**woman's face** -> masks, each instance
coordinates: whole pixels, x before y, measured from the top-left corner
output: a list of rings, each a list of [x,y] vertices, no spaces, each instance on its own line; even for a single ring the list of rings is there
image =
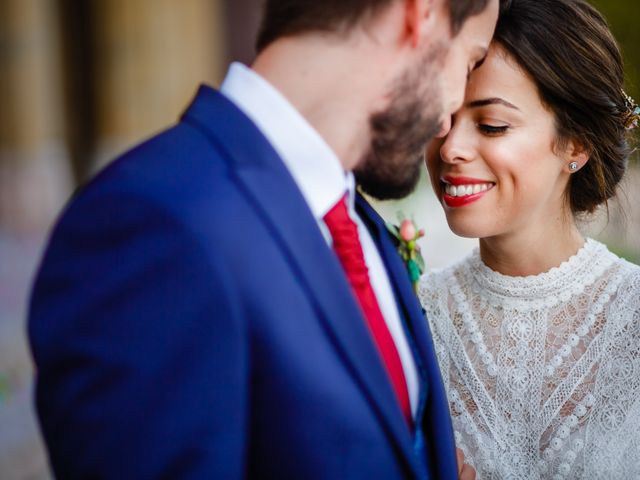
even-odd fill
[[[542,105],[536,86],[511,57],[497,44],[493,43],[484,64],[473,72],[466,90],[464,105],[453,117],[451,130],[445,138],[434,140],[427,153],[427,166],[434,189],[444,208],[450,228],[457,234],[466,237],[486,238],[527,232],[540,235],[544,233],[544,225],[551,219],[558,219],[565,214],[564,194],[568,181],[567,160],[555,149],[556,132],[553,113]]]

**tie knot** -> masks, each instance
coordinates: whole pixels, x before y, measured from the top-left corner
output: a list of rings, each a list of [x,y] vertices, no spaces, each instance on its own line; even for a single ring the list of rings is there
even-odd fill
[[[342,229],[351,228],[351,225],[354,224],[348,213],[348,210],[346,200],[346,194],[324,215],[324,220],[332,234],[334,229]]]
[[[325,215],[324,220],[333,238],[333,248],[337,255],[353,287],[358,288],[364,283],[369,283],[368,270],[365,261],[362,247],[360,242],[357,225],[349,215],[345,196]]]

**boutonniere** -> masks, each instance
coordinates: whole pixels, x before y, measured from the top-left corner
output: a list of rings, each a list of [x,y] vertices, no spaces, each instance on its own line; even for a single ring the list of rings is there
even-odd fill
[[[400,217],[401,222],[399,227],[389,223],[386,224],[389,231],[398,241],[398,252],[405,263],[409,277],[415,292],[417,292],[417,287],[419,279],[425,268],[425,264],[417,240],[424,237],[425,233],[423,229],[417,229],[414,221]]]

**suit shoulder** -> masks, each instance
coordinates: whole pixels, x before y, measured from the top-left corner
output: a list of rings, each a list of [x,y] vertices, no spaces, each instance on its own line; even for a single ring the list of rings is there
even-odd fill
[[[201,202],[222,204],[235,201],[238,195],[236,186],[230,173],[229,159],[196,129],[182,122],[141,143],[118,157],[106,166],[76,192],[66,210],[76,205],[90,203],[95,205],[103,202],[110,203],[112,199],[121,197],[138,198],[171,209],[180,209],[190,205],[195,207]]]
[[[168,194],[188,183],[191,189],[195,179],[206,177],[211,181],[227,178],[226,172],[228,165],[223,153],[218,150],[196,129],[182,122],[140,143],[111,162],[86,186],[127,184],[127,188],[142,189],[146,186],[150,189],[161,189]]]

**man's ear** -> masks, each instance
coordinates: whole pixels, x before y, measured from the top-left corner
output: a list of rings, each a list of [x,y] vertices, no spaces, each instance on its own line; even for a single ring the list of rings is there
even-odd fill
[[[435,30],[436,24],[438,20],[438,11],[442,6],[443,0],[404,0],[406,11],[406,33],[412,47],[417,47],[422,41],[425,35]]]

